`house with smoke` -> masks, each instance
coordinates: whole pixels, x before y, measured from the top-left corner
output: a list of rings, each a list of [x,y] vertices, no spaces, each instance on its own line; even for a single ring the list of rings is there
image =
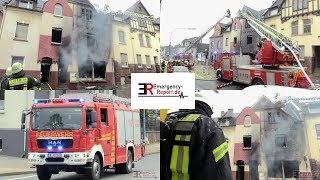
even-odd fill
[[[221,112],[221,116],[216,119],[219,125],[223,129],[228,145],[232,171],[234,179],[241,179],[245,180],[252,179],[292,179],[300,177],[310,177],[312,173],[313,179],[319,178],[320,160],[319,146],[320,126],[320,101],[315,99],[296,99],[272,100],[265,96],[261,96],[253,106],[242,109],[240,113],[234,113],[231,108],[226,112]]]
[[[218,22],[215,27],[214,29],[214,33],[209,39],[209,43],[208,58],[212,61],[217,61],[219,54],[223,52],[222,49],[223,41],[222,37],[223,33],[226,29],[225,30],[226,24],[219,22]]]
[[[59,55],[60,49],[62,49],[70,43],[71,35],[76,27],[74,24],[77,18],[82,18],[87,15],[89,20],[93,13],[93,7],[88,0],[74,0],[70,1],[62,0],[51,0],[47,1],[41,0],[29,0],[25,1],[15,0],[1,0],[0,16],[1,22],[0,27],[0,53],[2,57],[2,62],[0,66],[0,72],[2,75],[6,68],[17,62],[22,63],[27,74],[35,77],[44,83],[49,83],[53,88],[57,88],[60,81],[69,81],[65,69],[65,63]]]

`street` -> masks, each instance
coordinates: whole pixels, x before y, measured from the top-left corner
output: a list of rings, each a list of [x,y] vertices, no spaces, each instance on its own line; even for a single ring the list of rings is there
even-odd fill
[[[155,154],[148,155],[144,157],[139,161],[135,163],[135,168],[133,169],[133,173],[129,174],[115,174],[114,170],[109,170],[106,174],[101,177],[102,180],[106,180],[110,179],[115,180],[126,180],[130,179],[137,180],[141,180],[160,179],[160,154],[159,153]],[[75,180],[83,180],[87,179],[85,175],[77,175],[76,173],[72,172],[61,172],[61,173],[57,175],[53,175],[51,179],[54,180],[62,180],[66,179]],[[20,179],[27,180],[34,180],[38,179],[37,175],[35,173],[33,174],[18,175],[12,176],[8,176],[0,177],[0,180],[16,180]],[[136,176],[140,174],[139,178]]]

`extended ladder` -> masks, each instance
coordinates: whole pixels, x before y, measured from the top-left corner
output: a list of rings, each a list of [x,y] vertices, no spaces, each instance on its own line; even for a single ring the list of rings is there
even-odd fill
[[[113,103],[126,104],[130,105],[131,103],[130,99],[128,99],[124,98],[109,94],[97,93],[71,93],[69,94],[64,94],[59,97],[59,98],[66,99],[72,99],[81,98],[88,102],[96,102],[109,103]]]
[[[286,54],[291,52],[299,66],[305,77],[306,77],[312,88],[316,88],[312,82],[302,66],[299,59],[298,60],[297,54],[299,54],[298,42],[291,38],[279,32],[273,28],[264,23],[250,15],[246,12],[245,11],[241,11],[241,17],[247,20],[248,24],[261,36],[265,36],[266,38],[267,39],[271,41],[274,48],[282,54]]]

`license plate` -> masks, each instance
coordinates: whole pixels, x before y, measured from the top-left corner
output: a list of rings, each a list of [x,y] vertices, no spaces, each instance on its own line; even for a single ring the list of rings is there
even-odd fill
[[[49,153],[48,156],[50,158],[61,158],[62,157],[62,153]]]

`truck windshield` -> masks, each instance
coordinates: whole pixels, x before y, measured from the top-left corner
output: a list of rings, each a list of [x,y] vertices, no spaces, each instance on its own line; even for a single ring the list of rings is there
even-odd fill
[[[77,130],[81,128],[82,122],[82,109],[78,107],[71,107],[69,108],[37,108],[32,110],[32,130]]]

